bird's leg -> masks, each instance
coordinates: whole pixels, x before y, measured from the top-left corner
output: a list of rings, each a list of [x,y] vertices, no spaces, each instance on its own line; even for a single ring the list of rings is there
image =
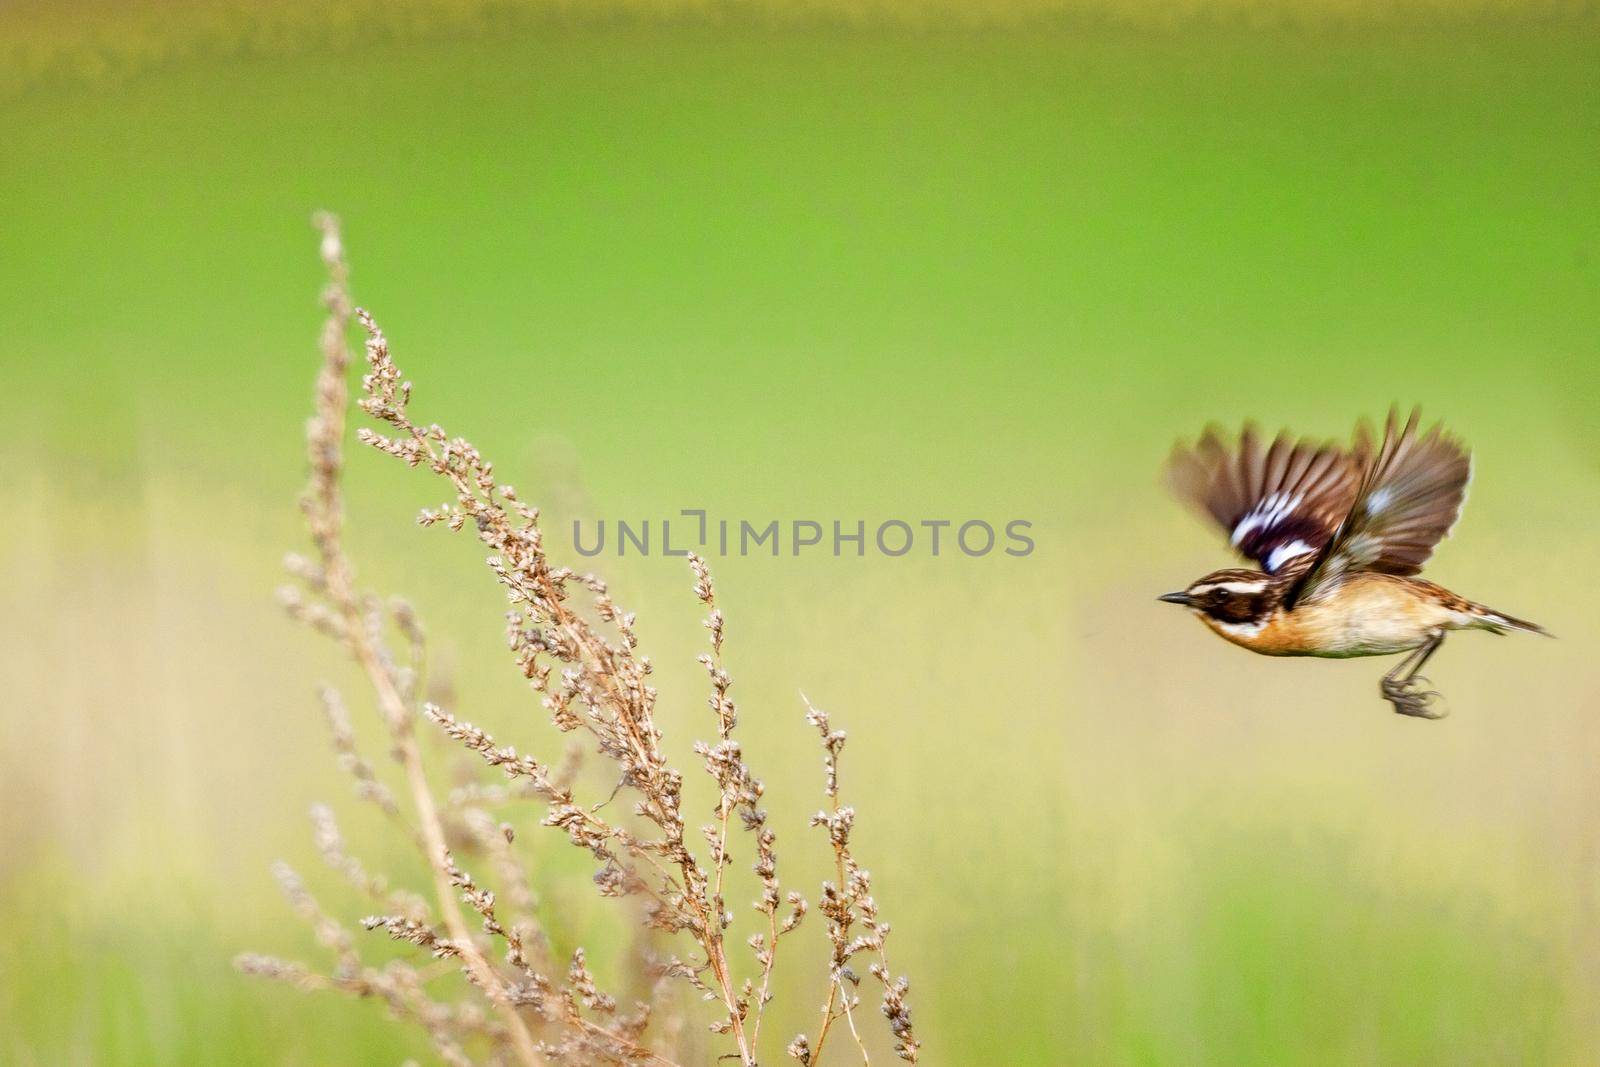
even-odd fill
[[[1412,665],[1427,645],[1423,644],[1413,649],[1384,676],[1384,681],[1393,681]]]
[[[1448,713],[1446,709],[1435,705],[1441,694],[1435,691],[1421,689],[1428,680],[1419,674],[1422,667],[1443,642],[1444,634],[1440,631],[1411,653],[1384,676],[1380,684],[1380,693],[1393,705],[1396,712],[1405,715],[1433,719],[1444,718]]]

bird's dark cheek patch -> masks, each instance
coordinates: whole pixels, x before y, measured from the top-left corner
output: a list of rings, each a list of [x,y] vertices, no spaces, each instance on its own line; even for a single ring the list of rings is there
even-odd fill
[[[1207,614],[1221,621],[1240,623],[1249,622],[1259,617],[1261,605],[1258,598],[1245,596],[1232,596],[1207,607]]]

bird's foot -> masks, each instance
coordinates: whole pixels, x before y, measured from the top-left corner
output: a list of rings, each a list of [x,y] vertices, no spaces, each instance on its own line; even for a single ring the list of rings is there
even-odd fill
[[[1380,687],[1382,694],[1393,706],[1397,713],[1409,716],[1430,719],[1442,719],[1449,714],[1448,708],[1441,704],[1442,696],[1439,692],[1422,688],[1428,681],[1425,677],[1413,676],[1405,679],[1384,679]]]

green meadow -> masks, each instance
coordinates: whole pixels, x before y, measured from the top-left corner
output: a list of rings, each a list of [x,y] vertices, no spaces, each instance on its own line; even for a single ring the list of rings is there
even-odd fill
[[[554,554],[607,575],[655,661],[667,747],[695,779],[691,742],[708,735],[700,615],[683,561],[656,553],[576,557],[571,526],[679,518],[816,521],[830,534],[813,550],[712,555],[748,758],[766,782],[786,878],[813,896],[831,863],[807,817],[822,802],[821,763],[800,689],[849,731],[844,788],[932,1065],[1583,1065],[1600,1050],[1600,617],[1594,603],[1600,500],[1600,41],[1592,22],[1528,16],[1282,23],[1200,16],[1155,24],[1079,16],[995,23],[639,14],[452,22],[443,4],[422,33],[309,14],[279,41],[267,20],[184,44],[182,17],[154,24],[125,68],[63,60],[0,97],[0,917],[0,1060],[24,1065],[398,1063],[429,1048],[372,1004],[306,995],[236,975],[231,957],[252,950],[325,963],[267,874],[285,858],[346,917],[365,913],[312,849],[306,809],[330,800],[368,863],[420,881],[402,843],[360,812],[330,754],[314,686],[331,679],[367,714],[353,673],[273,605],[282,554],[304,546],[296,509],[320,318],[314,208],[343,216],[356,296],[384,325],[422,417],[469,436],[546,516]],[[1334,438],[1393,403],[1419,402],[1475,447],[1475,480],[1465,515],[1427,573],[1462,593],[1547,625],[1560,640],[1458,634],[1428,666],[1454,713],[1439,723],[1395,717],[1376,692],[1385,663],[1251,658],[1153,597],[1229,562],[1225,543],[1164,496],[1157,473],[1174,439],[1247,418]],[[416,602],[461,713],[523,749],[554,756],[562,743],[503,651],[503,601],[473,540],[415,526],[442,489],[378,455],[351,458],[350,540],[366,582]],[[606,971],[622,940],[581,859],[528,808],[518,829],[540,845],[545,912]],[[1030,522],[1031,554],[878,553],[871,532],[885,521]],[[816,1015],[824,960],[815,928],[780,983],[767,1063]],[[33,40],[79,41],[100,11],[36,13]],[[833,521],[867,526],[866,554],[832,554]],[[597,803],[613,785],[598,768],[582,788]]]

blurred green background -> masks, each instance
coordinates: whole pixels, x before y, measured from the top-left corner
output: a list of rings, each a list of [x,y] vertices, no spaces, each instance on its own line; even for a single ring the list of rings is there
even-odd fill
[[[1032,520],[1032,556],[715,558],[748,754],[767,782],[787,878],[815,896],[826,844],[804,819],[820,802],[820,762],[796,694],[801,687],[851,732],[844,782],[932,1064],[1591,1064],[1600,1052],[1600,661],[1594,656],[1600,328],[1600,42],[1587,6],[1293,4],[1033,4],[750,7],[637,2],[596,10],[419,1],[400,5],[28,4],[0,14],[0,205],[0,620],[0,1060],[21,1065],[396,1062],[428,1050],[372,1004],[306,996],[235,976],[228,961],[243,949],[319,959],[266,872],[285,857],[347,917],[365,911],[316,860],[303,812],[334,799],[374,866],[402,851],[359,817],[328,752],[313,685],[354,679],[271,604],[279,557],[302,544],[295,505],[319,318],[313,208],[344,215],[358,299],[377,312],[417,390],[416,413],[472,437],[549,517],[553,546],[567,556],[572,518],[655,518],[700,506],[723,518]],[[1474,495],[1429,576],[1552,628],[1559,642],[1460,635],[1430,665],[1455,714],[1439,724],[1394,717],[1375,692],[1381,662],[1268,661],[1227,646],[1152,597],[1228,561],[1223,543],[1163,496],[1155,475],[1174,437],[1247,417],[1333,437],[1393,401],[1421,402],[1477,448]],[[425,478],[365,453],[353,458],[352,538],[367,581],[418,603],[465,716],[540,754],[561,745],[502,652],[501,600],[473,542],[416,529],[411,516],[443,494]],[[640,618],[674,754],[707,733],[698,615],[679,559],[593,560]],[[540,845],[548,899],[576,941],[605,944],[612,921],[559,840]],[[819,926],[781,985],[770,1062],[820,999]]]

